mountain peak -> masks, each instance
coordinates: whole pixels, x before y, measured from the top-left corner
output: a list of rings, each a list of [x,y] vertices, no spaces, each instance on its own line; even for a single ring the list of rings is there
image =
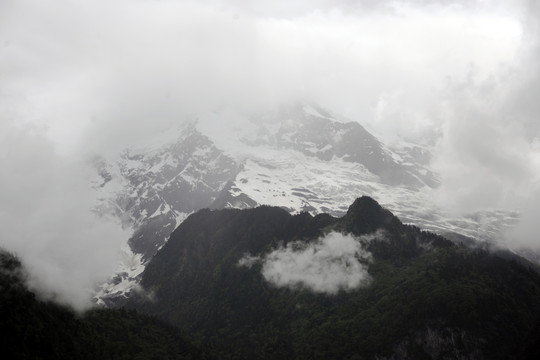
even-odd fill
[[[401,225],[401,221],[388,210],[382,207],[379,203],[369,196],[364,196],[357,198],[349,208],[346,214],[343,218],[343,222],[345,225],[347,231],[357,234],[365,234],[373,232],[381,228],[395,227],[397,225]]]
[[[357,209],[365,209],[368,211],[372,210],[379,211],[384,208],[375,200],[372,197],[364,195],[356,199],[349,207],[347,214],[353,212]]]

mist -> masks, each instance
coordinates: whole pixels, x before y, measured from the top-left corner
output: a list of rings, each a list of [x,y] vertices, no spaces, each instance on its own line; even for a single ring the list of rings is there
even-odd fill
[[[95,155],[115,154],[203,111],[226,107],[242,114],[263,112],[287,101],[309,100],[358,122],[387,143],[403,140],[421,143],[434,150],[433,166],[442,176],[442,186],[432,194],[440,206],[460,214],[491,208],[517,209],[522,213],[520,225],[506,237],[509,246],[538,247],[536,220],[540,177],[539,104],[535,97],[540,89],[538,27],[539,6],[533,1],[352,1],[342,0],[296,1],[153,1],[5,0],[0,3],[0,102],[1,158],[0,205],[1,245],[20,254],[35,281],[64,300],[83,307],[93,284],[114,267],[120,242],[128,237],[118,224],[96,220],[90,210],[94,200],[86,160]],[[214,129],[226,129],[229,121],[216,117]]]
[[[129,235],[114,220],[100,217],[91,210],[96,206],[94,192],[85,179],[84,173],[90,174],[92,168],[78,162],[69,161],[56,153],[53,145],[43,134],[43,130],[35,127],[14,125],[5,121],[0,126],[0,137],[2,145],[0,156],[0,204],[0,247],[17,254],[28,273],[28,286],[45,299],[51,299],[71,306],[78,310],[83,310],[91,306],[96,287],[111,275],[120,256],[120,248]]]
[[[420,137],[435,127],[440,128],[442,120],[436,118],[446,87],[472,79],[474,86],[497,75],[501,67],[509,66],[519,51],[522,35],[520,7],[508,9],[479,2],[434,2],[429,6],[417,1],[393,2],[359,2],[356,6],[347,1],[320,1],[314,6],[302,1],[291,7],[284,2],[229,2],[121,1],[39,1],[25,0],[2,2],[2,92],[15,109],[27,108],[29,112],[17,118],[47,124],[49,135],[60,144],[59,151],[115,150],[179,119],[186,114],[227,105],[248,112],[272,107],[286,101],[309,99],[357,121],[388,138],[393,136]]]
[[[314,292],[334,295],[341,290],[350,291],[369,285],[371,278],[368,273],[367,269],[371,254],[364,249],[361,240],[351,235],[342,234],[337,232],[331,232],[325,236],[308,243],[300,242],[293,242],[272,251],[261,258],[247,255],[238,261],[239,266],[251,267],[256,263],[261,263],[261,273],[265,280],[276,287],[287,287],[293,289],[304,288]],[[363,240],[372,240],[374,236],[367,236]]]

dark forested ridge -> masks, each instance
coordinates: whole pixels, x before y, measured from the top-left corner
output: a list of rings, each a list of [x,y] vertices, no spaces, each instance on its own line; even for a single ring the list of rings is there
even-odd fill
[[[405,225],[371,198],[363,197],[356,200],[344,217],[336,218],[326,215],[311,216],[305,213],[293,216],[278,208],[264,207],[248,210],[202,210],[189,217],[175,231],[168,242],[154,257],[143,274],[142,285],[155,298],[153,302],[133,298],[125,305],[167,320],[200,338],[204,344],[214,347],[222,358],[317,359],[511,359],[523,352],[523,348],[535,341],[528,337],[540,315],[540,275],[530,267],[483,250],[475,250],[412,226]],[[302,287],[276,287],[263,279],[261,260],[248,267],[239,266],[239,260],[248,254],[261,258],[273,250],[295,241],[310,243],[331,231],[358,236],[378,232],[384,235],[366,243],[366,249],[371,255],[368,270],[371,281],[369,286],[332,295],[316,293]]]
[[[3,359],[90,359],[201,359],[206,358],[200,349],[191,344],[177,328],[147,315],[139,314],[134,311],[118,310],[92,310],[83,315],[77,315],[65,307],[49,302],[40,301],[34,294],[25,288],[22,265],[16,258],[6,252],[0,251],[0,313],[1,355]]]
[[[18,259],[0,251],[0,330],[2,334],[2,359],[196,359],[213,357],[230,359],[538,359],[540,345],[540,274],[525,261],[468,247],[403,223],[371,198],[363,197],[356,200],[344,217],[336,218],[326,215],[312,216],[306,213],[293,216],[281,209],[265,206],[248,210],[202,210],[187,218],[147,266],[142,281],[146,296],[129,298],[121,309],[95,309],[81,316],[62,306],[40,300],[24,286],[24,273]],[[333,293],[316,292],[305,286],[279,286],[263,276],[264,258],[278,249],[301,249],[318,243],[318,239],[329,233],[354,235],[370,256],[358,257],[370,280],[358,288],[337,291]],[[240,260],[246,258],[255,259],[247,266],[240,266]],[[194,347],[193,340],[203,345]]]

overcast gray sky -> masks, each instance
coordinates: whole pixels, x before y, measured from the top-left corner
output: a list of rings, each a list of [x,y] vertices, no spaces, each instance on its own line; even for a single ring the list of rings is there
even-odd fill
[[[84,185],[83,159],[98,152],[113,153],[197,111],[226,105],[244,112],[265,110],[285,101],[308,99],[357,121],[387,141],[402,138],[422,142],[435,139],[435,167],[442,173],[443,185],[435,195],[442,205],[458,212],[497,207],[526,209],[525,220],[513,236],[528,245],[537,245],[536,216],[540,195],[539,89],[538,5],[533,0],[421,1],[354,1],[342,0],[286,1],[2,0],[0,10],[0,243],[33,260],[36,277],[49,281],[59,291],[76,283],[79,294],[110,268],[117,246],[124,234],[114,224],[97,221],[88,226],[92,194]],[[73,257],[85,255],[85,261],[73,269]]]

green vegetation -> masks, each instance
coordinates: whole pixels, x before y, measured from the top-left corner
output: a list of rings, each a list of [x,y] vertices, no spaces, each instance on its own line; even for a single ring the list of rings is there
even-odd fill
[[[249,210],[201,211],[189,217],[172,235],[170,240],[157,254],[145,270],[142,285],[157,301],[149,303],[146,296],[129,298],[123,308],[114,310],[93,310],[81,316],[59,305],[40,300],[25,288],[23,268],[17,258],[0,251],[0,330],[3,335],[2,351],[5,359],[194,359],[208,358],[210,353],[221,359],[511,359],[536,359],[540,348],[540,275],[522,259],[475,250],[401,222],[371,199],[366,197],[357,199],[343,218],[302,214],[294,216],[279,208],[265,207]],[[260,257],[293,241],[312,242],[330,230],[360,236],[378,231],[378,237],[365,241],[365,246],[372,256],[368,269],[371,280],[369,286],[333,295],[318,294],[302,288],[274,287],[263,278],[261,260],[250,267],[238,266],[238,261],[247,254]],[[184,335],[203,344],[204,352]]]
[[[396,356],[404,359],[468,358],[509,359],[519,353],[540,314],[540,276],[531,268],[484,251],[475,251],[415,227],[405,225],[371,199],[365,197],[357,200],[341,220],[325,215],[314,217],[304,213],[293,217],[281,209],[266,207],[249,210],[202,211],[191,216],[173,233],[169,241],[151,262],[144,273],[143,284],[148,291],[153,291],[157,301],[153,303],[132,299],[126,305],[168,320],[199,338],[218,352],[220,358],[267,359],[368,359]],[[259,255],[267,253],[278,246],[297,240],[310,241],[331,230],[360,235],[382,230],[383,238],[373,240],[366,245],[373,257],[368,269],[373,282],[368,287],[332,295],[315,294],[305,289],[276,288],[262,278],[260,262],[249,268],[238,266],[238,261],[246,254]]]
[[[50,302],[41,301],[25,287],[22,267],[19,261],[10,254],[0,251],[0,332],[2,336],[2,358],[7,359],[144,359],[205,359],[201,350],[189,343],[178,329],[152,317],[125,310],[93,310],[83,315],[78,315],[66,308]]]

